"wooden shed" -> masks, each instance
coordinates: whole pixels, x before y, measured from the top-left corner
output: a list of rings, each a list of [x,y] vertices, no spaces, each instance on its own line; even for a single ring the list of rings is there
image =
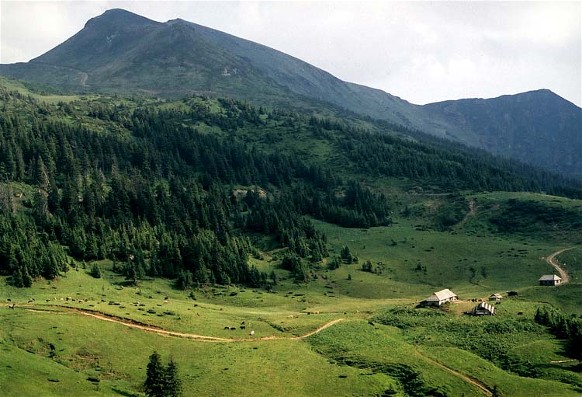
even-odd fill
[[[490,295],[488,299],[490,300],[488,301],[495,301],[497,302],[501,301],[502,297],[502,295],[498,293],[493,293],[495,294]]]
[[[473,309],[472,314],[476,316],[487,315],[494,315],[496,310],[495,307],[485,302],[481,302]]]

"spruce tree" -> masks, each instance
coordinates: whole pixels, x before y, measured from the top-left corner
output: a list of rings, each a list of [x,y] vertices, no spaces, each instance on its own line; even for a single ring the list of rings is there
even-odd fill
[[[147,376],[144,385],[145,393],[147,397],[165,397],[166,371],[161,361],[160,355],[154,351],[150,356],[146,372]]]
[[[178,376],[177,367],[175,363],[171,357],[166,368],[165,375],[165,386],[164,388],[166,397],[180,397],[182,394],[182,387],[181,382]]]

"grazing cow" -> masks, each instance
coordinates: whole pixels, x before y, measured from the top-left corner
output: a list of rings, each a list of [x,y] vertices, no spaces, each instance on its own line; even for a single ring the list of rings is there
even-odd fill
[[[230,327],[229,326],[225,326],[224,329],[226,330],[230,330]]]
[[[252,330],[249,335],[253,336],[255,333],[255,332],[256,331]]]
[[[246,329],[246,326],[245,325],[241,325],[240,328],[241,329]]]
[[[14,309],[15,307],[15,303],[13,303],[7,306],[11,309]]]
[[[236,330],[236,327],[230,327],[230,329],[231,331]]]

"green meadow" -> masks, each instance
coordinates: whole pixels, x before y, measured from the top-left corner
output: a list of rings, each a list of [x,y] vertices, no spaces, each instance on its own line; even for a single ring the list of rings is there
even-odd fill
[[[570,210],[579,208],[580,202],[533,195],[491,193],[478,196],[476,208],[455,226],[442,230],[431,226],[431,211],[418,212],[416,216],[397,216],[392,226],[366,229],[348,229],[313,220],[317,228],[326,233],[332,258],[347,246],[358,261],[330,271],[327,265],[331,259],[312,265],[307,283],[296,283],[288,272],[279,268],[280,250],[267,251],[249,261],[262,270],[277,273],[278,281],[270,291],[236,286],[205,285],[184,291],[176,289],[171,280],[145,279],[130,287],[123,277],[113,272],[111,261],[96,262],[103,276],[97,280],[88,273],[93,263],[79,264],[54,281],[37,280],[31,288],[13,288],[4,277],[0,286],[0,386],[5,396],[141,396],[149,354],[157,350],[164,360],[175,359],[186,396],[481,396],[573,396],[582,393],[580,363],[564,355],[564,343],[532,320],[538,306],[551,305],[571,315],[581,315],[580,274],[582,267],[582,253],[576,232],[551,235],[552,224],[535,235],[496,229],[490,221],[501,214],[509,200],[534,200]],[[557,258],[571,274],[571,283],[558,287],[539,287],[537,278],[554,271],[543,258],[566,246],[572,248]],[[448,287],[459,295],[460,301],[440,309],[419,309],[415,306],[432,292]],[[504,296],[494,317],[474,317],[463,314],[476,304],[473,299],[485,299],[494,292]],[[426,208],[435,205],[432,197],[414,204]],[[516,291],[519,295],[507,298],[507,291]],[[372,271],[362,270],[369,260]]]

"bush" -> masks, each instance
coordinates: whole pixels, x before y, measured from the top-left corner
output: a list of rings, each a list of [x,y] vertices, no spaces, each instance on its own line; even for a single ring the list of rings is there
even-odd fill
[[[98,279],[102,277],[102,274],[99,266],[95,263],[93,263],[90,271],[89,274],[93,277]]]

